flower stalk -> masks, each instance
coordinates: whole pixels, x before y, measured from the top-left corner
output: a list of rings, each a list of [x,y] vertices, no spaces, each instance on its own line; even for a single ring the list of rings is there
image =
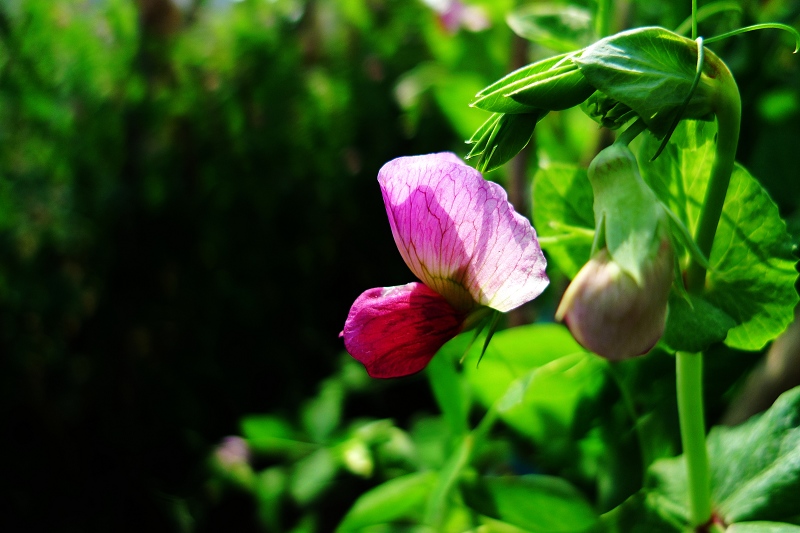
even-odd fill
[[[694,527],[707,523],[711,517],[711,502],[709,469],[705,438],[704,407],[702,393],[702,353],[677,352],[676,357],[677,395],[682,447],[686,461],[691,523]]]

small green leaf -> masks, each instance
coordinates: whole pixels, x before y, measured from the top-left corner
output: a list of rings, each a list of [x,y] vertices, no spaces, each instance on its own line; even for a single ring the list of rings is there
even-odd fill
[[[318,396],[306,403],[302,411],[301,417],[305,429],[314,441],[323,442],[328,438],[333,430],[338,427],[341,420],[341,414],[344,392],[341,382],[334,378],[322,382]]]
[[[595,38],[592,26],[592,15],[587,9],[574,5],[568,5],[552,3],[534,3],[518,8],[507,15],[506,20],[511,29],[519,36],[551,49],[561,52],[570,52],[581,48],[592,42]]]
[[[333,453],[328,448],[322,448],[295,464],[290,481],[289,489],[292,496],[299,504],[304,505],[310,503],[324,490],[330,486],[339,466]]]
[[[468,505],[480,513],[524,529],[532,533],[570,533],[587,532],[595,528],[598,522],[598,517],[583,495],[563,478],[539,475],[508,476],[510,477],[483,477],[462,486],[462,492]]]
[[[403,519],[421,520],[425,502],[435,483],[437,477],[436,472],[429,472],[410,474],[393,479],[382,484],[361,495],[345,516],[336,531],[342,533],[346,532],[357,531],[368,526],[391,523]]]
[[[553,164],[540,169],[535,176],[533,187],[533,218],[542,246],[549,256],[568,277],[573,278],[584,264],[589,260],[595,225],[593,210],[593,192],[584,169],[572,166]]]
[[[688,295],[689,301],[674,291],[670,294],[669,307],[669,312],[665,331],[661,341],[670,352],[682,351],[693,352],[702,352],[712,344],[724,340],[729,330],[736,325],[735,321],[724,312],[697,295]]]
[[[775,205],[761,185],[742,167],[737,165],[733,173],[709,260],[710,266],[703,298],[735,320],[736,326],[729,331],[724,343],[733,348],[744,350],[759,350],[783,331],[793,318],[793,310],[799,298],[793,286],[797,277],[791,239]],[[712,123],[684,121],[676,129],[672,140],[658,160],[641,164],[642,175],[657,195],[685,225],[691,233],[695,232],[714,157],[714,141],[716,126]],[[639,155],[653,154],[658,141],[646,134],[639,148]]]

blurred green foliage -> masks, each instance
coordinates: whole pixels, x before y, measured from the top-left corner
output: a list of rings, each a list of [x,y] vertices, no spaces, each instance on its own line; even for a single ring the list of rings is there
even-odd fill
[[[3,530],[114,531],[328,531],[346,515],[345,525],[369,523],[369,513],[393,510],[399,520],[433,513],[419,495],[441,481],[428,473],[442,469],[499,392],[470,368],[470,388],[439,364],[432,392],[423,377],[394,382],[369,382],[355,362],[342,359],[338,335],[351,302],[365,288],[408,282],[408,273],[392,241],[375,178],[381,165],[395,156],[449,150],[465,155],[467,139],[490,114],[468,106],[477,91],[522,64],[554,54],[552,31],[531,45],[513,36],[504,17],[525,2],[483,0],[470,3],[472,18],[448,19],[433,7],[447,3],[397,0],[10,0],[0,3],[0,330],[2,410],[8,452],[3,469],[9,512],[0,519]],[[676,452],[672,367],[659,356],[628,365],[618,377],[587,375],[588,389],[567,391],[577,410],[555,413],[560,440],[534,450],[521,436],[510,413],[473,462],[487,472],[561,474],[605,508],[638,489],[643,465],[624,461],[634,448],[629,412],[620,401],[621,382],[634,389],[651,460]],[[800,128],[800,65],[781,35],[758,31],[714,46],[736,74],[745,103],[740,159],[768,189],[797,234],[800,173],[795,160]],[[592,121],[574,109],[543,118],[520,172],[500,168],[489,177],[506,183],[522,212],[532,176],[540,165],[589,160],[604,140]],[[798,25],[800,6],[789,0],[745,1],[741,8],[700,25],[714,35],[741,23],[775,20]],[[619,3],[611,29],[650,24],[675,28],[689,15],[689,5],[650,0]],[[720,415],[724,395],[754,358],[727,353],[710,364],[710,418]],[[473,494],[541,492],[538,480],[512,486],[500,481],[474,489]],[[214,447],[232,433],[244,436],[252,459],[242,461],[234,440]],[[584,499],[567,486],[569,509],[587,510]],[[454,528],[471,522],[464,506],[448,518]],[[605,470],[619,485],[598,487],[591,477]],[[571,2],[580,16],[595,9],[595,2]],[[551,314],[555,295],[544,295],[539,311]],[[601,461],[603,446],[614,441],[618,452]],[[574,451],[584,462],[570,467],[564,456]],[[521,13],[515,22],[537,30]]]

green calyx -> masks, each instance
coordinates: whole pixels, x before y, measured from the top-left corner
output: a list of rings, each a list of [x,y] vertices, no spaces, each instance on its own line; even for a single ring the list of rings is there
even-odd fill
[[[589,166],[588,175],[594,194],[594,209],[596,229],[596,237],[593,253],[605,246],[615,262],[641,286],[647,265],[651,263],[668,231],[669,221],[665,210],[653,192],[642,179],[635,156],[625,144],[617,143],[600,152]]]

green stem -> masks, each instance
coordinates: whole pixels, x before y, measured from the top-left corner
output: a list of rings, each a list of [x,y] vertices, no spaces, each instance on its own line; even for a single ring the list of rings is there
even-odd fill
[[[702,392],[702,355],[683,352],[677,352],[676,357],[678,407],[683,451],[686,462],[690,504],[690,519],[694,527],[707,523],[711,517],[710,477],[705,439],[705,425]]]
[[[595,21],[595,31],[598,38],[602,38],[611,34],[610,28],[612,5],[612,0],[598,0]]]
[[[739,136],[741,112],[741,102],[737,86],[730,72],[720,59],[708,52],[710,61],[715,70],[719,89],[713,106],[717,121],[718,135],[715,153],[715,158],[702,209],[699,217],[695,235],[695,240],[699,249],[705,257],[710,259],[710,253],[721,214],[734,165]],[[706,269],[699,261],[693,258],[688,266],[686,276],[686,287],[689,292],[697,294],[701,293],[705,286]]]
[[[639,118],[617,137],[615,144],[623,144],[627,146],[642,132],[647,129],[647,127],[643,119]]]
[[[691,16],[692,24],[692,30],[691,39],[696,40],[698,36],[698,19],[697,10],[698,12],[697,4],[697,0],[692,0],[692,12]]]

